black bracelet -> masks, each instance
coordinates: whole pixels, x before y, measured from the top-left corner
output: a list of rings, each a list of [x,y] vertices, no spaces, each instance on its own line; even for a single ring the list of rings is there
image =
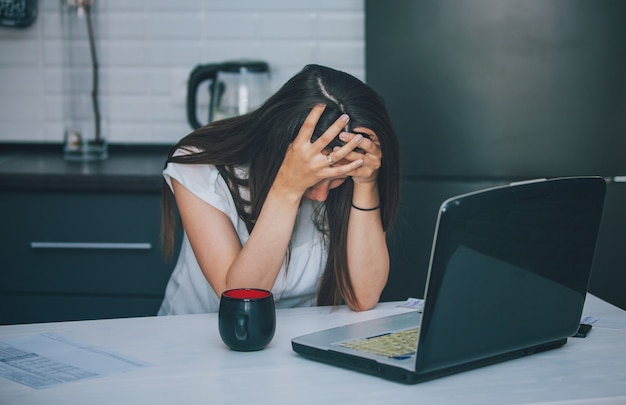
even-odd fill
[[[376,210],[380,208],[380,205],[374,206],[376,207],[368,208],[363,208],[356,206],[352,203],[351,202],[351,206],[356,209],[362,211],[372,211]]]

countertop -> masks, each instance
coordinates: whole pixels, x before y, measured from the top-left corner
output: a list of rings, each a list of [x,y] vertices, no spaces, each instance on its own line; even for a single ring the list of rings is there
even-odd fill
[[[161,174],[170,146],[166,145],[109,145],[109,158],[103,161],[85,162],[72,162],[64,160],[62,144],[0,144],[0,189],[78,191],[115,191],[160,192],[162,185]]]
[[[104,404],[205,404],[209,403],[298,404],[492,404],[624,404],[626,399],[626,330],[622,329],[626,318],[626,312],[588,295],[583,314],[599,317],[587,339],[571,338],[566,345],[560,348],[414,385],[406,385],[308,360],[294,353],[291,347],[291,339],[302,334],[408,311],[396,302],[381,303],[371,311],[352,312],[344,306],[333,309],[322,307],[277,309],[276,335],[266,349],[255,352],[237,352],[227,349],[219,338],[217,313],[72,322],[61,322],[0,326],[0,337],[3,341],[48,333],[55,333],[87,347],[102,348],[147,365],[122,373],[106,375],[42,389],[35,389],[0,377],[0,402],[8,404],[30,404],[63,405],[75,403]]]

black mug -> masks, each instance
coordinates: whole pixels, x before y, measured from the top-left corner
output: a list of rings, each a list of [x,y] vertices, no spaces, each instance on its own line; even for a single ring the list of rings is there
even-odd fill
[[[276,322],[274,301],[272,293],[266,290],[250,288],[240,288],[224,291],[221,297],[219,309],[218,320],[219,333],[224,343],[231,349],[237,351],[254,351],[263,349],[269,344],[274,335]]]

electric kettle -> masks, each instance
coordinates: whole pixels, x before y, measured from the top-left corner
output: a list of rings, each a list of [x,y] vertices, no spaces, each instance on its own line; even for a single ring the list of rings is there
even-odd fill
[[[211,64],[199,65],[194,68],[189,77],[187,85],[187,118],[190,125],[195,129],[211,122],[244,114],[257,108],[270,96],[269,92],[270,86],[269,68],[267,62],[242,60]],[[202,124],[198,117],[197,110],[198,90],[204,81],[209,81],[208,88],[209,95],[208,120]]]

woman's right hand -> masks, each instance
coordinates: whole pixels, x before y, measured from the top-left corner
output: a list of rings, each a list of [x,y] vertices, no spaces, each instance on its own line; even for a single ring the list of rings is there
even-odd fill
[[[275,180],[273,186],[274,191],[281,193],[288,198],[300,199],[306,190],[324,179],[341,177],[360,167],[363,163],[362,159],[339,165],[329,163],[341,161],[357,147],[362,139],[356,137],[340,148],[330,152],[332,161],[328,159],[326,151],[328,144],[343,131],[350,118],[345,114],[338,118],[315,142],[311,142],[311,137],[320,117],[326,107],[323,103],[314,107],[308,115],[294,140],[289,146]]]

